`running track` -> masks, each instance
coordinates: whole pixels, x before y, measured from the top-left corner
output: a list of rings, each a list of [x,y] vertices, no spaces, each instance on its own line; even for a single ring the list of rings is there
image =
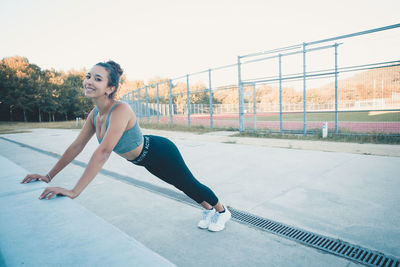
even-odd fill
[[[339,130],[344,132],[359,133],[369,133],[392,134],[400,134],[400,122],[340,122],[339,120],[338,125]],[[213,119],[213,127],[239,128],[239,121],[237,116],[230,116],[229,120],[226,116],[220,117],[214,116]],[[257,129],[261,129],[280,130],[280,121],[257,121]],[[210,126],[210,120],[209,116],[193,116],[191,119],[191,125],[199,125],[207,127]],[[295,121],[284,121],[282,124],[284,130],[303,130],[303,122]],[[323,122],[308,121],[307,124],[307,130],[316,129],[322,129]],[[173,117],[173,123],[187,125],[187,116],[178,115]],[[254,129],[254,122],[246,119],[245,126],[248,129]],[[160,117],[160,123],[170,123],[170,118],[168,117]],[[328,122],[328,129],[334,130],[335,126],[334,122]],[[157,120],[156,118],[152,118],[151,121]]]

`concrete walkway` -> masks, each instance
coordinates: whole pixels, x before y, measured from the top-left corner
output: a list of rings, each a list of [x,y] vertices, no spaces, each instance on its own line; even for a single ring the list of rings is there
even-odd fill
[[[368,155],[374,153],[344,152],[327,152],[309,148],[293,149],[272,147],[251,138],[246,141],[233,141],[231,136],[210,134],[202,135],[156,131],[144,131],[153,134],[167,136],[177,144],[190,168],[197,178],[213,189],[224,203],[238,209],[303,229],[346,241],[399,258],[400,254],[400,210],[397,206],[400,200],[398,192],[400,185],[400,157]],[[217,234],[196,229],[201,210],[99,174],[82,195],[74,201],[101,217],[178,266],[351,266],[356,264],[279,237],[231,221],[225,230]],[[55,153],[61,154],[77,135],[79,131],[39,129],[28,133],[2,135],[2,137]],[[0,154],[16,164],[33,173],[47,173],[56,161],[52,156],[16,144],[0,138]],[[103,168],[169,189],[176,190],[155,178],[143,168],[135,166],[114,154]],[[72,164],[56,177],[51,185],[71,188],[83,172],[83,167]],[[94,137],[76,160],[87,162],[97,145]],[[390,153],[399,153],[399,146],[390,146]],[[373,151],[361,145],[357,149],[361,151]]]
[[[48,184],[40,182],[34,182],[22,185],[20,183],[20,177],[26,175],[27,171],[0,155],[0,168],[2,172],[0,176],[0,247],[2,255],[0,265],[11,266],[141,266],[175,266],[137,241],[120,230],[68,198],[62,197],[56,197],[50,201],[38,200],[38,196]]]

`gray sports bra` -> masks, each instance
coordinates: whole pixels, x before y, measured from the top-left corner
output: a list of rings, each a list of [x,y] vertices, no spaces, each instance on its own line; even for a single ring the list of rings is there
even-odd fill
[[[130,151],[136,148],[142,144],[144,139],[139,125],[137,120],[136,124],[131,128],[123,133],[123,134],[116,145],[113,150],[117,153],[122,154]],[[109,124],[109,120],[112,110],[120,103],[116,103],[112,108],[109,113],[106,122],[106,132]],[[94,125],[96,128],[95,119],[98,113],[98,111],[97,106],[94,111],[93,120]],[[100,139],[97,137],[99,143],[101,143],[103,139],[103,138]]]

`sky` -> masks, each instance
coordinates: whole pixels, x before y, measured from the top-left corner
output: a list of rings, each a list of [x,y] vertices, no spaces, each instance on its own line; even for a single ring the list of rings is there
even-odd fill
[[[400,0],[337,0],[333,1],[315,0],[241,0],[125,0],[61,0],[0,0],[0,58],[18,55],[26,57],[43,69],[70,70],[90,69],[95,63],[111,59],[119,63],[122,67],[129,80],[147,80],[156,76],[172,78],[216,67],[235,63],[238,56],[375,28],[400,23]],[[394,36],[400,40],[400,35]]]

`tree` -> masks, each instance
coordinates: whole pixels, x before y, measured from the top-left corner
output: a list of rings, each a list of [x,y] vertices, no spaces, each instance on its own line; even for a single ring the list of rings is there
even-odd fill
[[[47,113],[49,118],[48,121],[55,121],[54,116],[59,107],[59,103],[58,98],[59,98],[60,88],[63,82],[63,81],[59,74],[54,71],[56,70],[44,70],[43,73],[43,78],[41,86],[42,86],[41,95],[39,103],[39,110]]]
[[[25,123],[27,120],[27,112],[32,111],[35,105],[35,98],[34,98],[36,86],[36,80],[40,72],[40,68],[34,64],[30,64],[27,58],[16,56],[2,59],[2,71],[6,75],[2,77],[6,80],[1,83],[5,88],[3,98],[5,103],[9,104],[10,110],[10,119],[13,120],[13,110],[16,108],[23,111],[24,119]]]
[[[116,98],[119,99],[124,95],[132,91],[142,87],[145,85],[143,81],[140,80],[130,81],[127,80],[123,74],[123,78],[118,90],[116,94]]]
[[[11,90],[12,84],[15,78],[14,79],[15,74],[13,70],[6,65],[3,61],[0,61],[0,103],[2,106],[6,106],[10,113],[12,115],[12,102],[13,102],[10,97]],[[11,121],[12,120],[12,116],[11,116],[10,117]]]
[[[84,116],[93,107],[93,103],[84,96],[82,84],[86,71],[71,71],[68,73],[58,72],[54,70],[41,70],[36,64],[30,64],[26,57],[15,57],[3,58],[0,62],[0,104],[3,111],[6,107],[9,111],[9,119],[14,120],[14,110],[23,114],[24,121],[28,121],[28,118],[38,111],[38,120],[42,122],[42,113],[45,112],[49,114],[49,121],[55,121],[56,114],[63,115],[66,120],[71,116]]]
[[[88,113],[95,105],[88,99],[84,95],[82,82],[87,72],[71,71],[66,75],[65,81],[62,88],[60,97],[61,109],[65,116],[66,120],[68,120],[68,113],[75,117],[85,117],[85,113]]]

